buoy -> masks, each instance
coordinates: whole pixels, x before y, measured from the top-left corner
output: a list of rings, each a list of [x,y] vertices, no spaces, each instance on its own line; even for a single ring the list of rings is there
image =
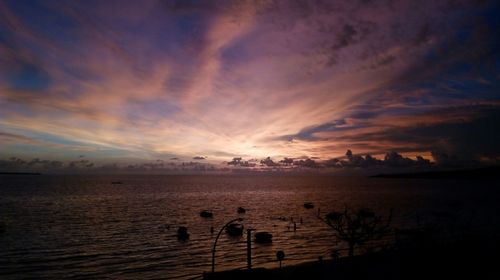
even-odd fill
[[[310,202],[307,202],[303,204],[304,208],[309,209],[310,209],[314,208],[314,204]]]
[[[188,232],[188,228],[184,226],[179,226],[178,230],[177,231],[177,238],[180,240],[185,240],[189,239],[189,235],[190,236]]]
[[[273,237],[271,233],[267,232],[256,232],[255,235],[255,242],[258,243],[272,243],[272,237]]]
[[[213,213],[207,210],[204,210],[200,212],[200,216],[204,218],[211,218],[213,217]]]
[[[278,262],[279,260],[279,266],[281,270],[282,264],[282,259],[283,261],[285,257],[285,253],[283,251],[279,250],[280,251],[277,251],[276,255]]]

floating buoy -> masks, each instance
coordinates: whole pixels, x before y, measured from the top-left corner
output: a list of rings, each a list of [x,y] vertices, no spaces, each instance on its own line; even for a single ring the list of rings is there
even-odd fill
[[[200,216],[204,218],[211,218],[213,217],[213,213],[207,210],[204,210],[200,212]]]
[[[180,226],[177,231],[177,238],[180,240],[185,240],[189,239],[189,235],[190,236],[188,232],[188,228],[184,226]]]
[[[314,208],[314,204],[310,202],[307,202],[303,204],[304,208],[309,209],[310,209]]]
[[[229,225],[228,225],[225,230],[226,230],[226,233],[231,236],[240,236],[243,234],[243,230],[244,228],[242,224],[237,223],[233,223]]]
[[[272,234],[268,232],[258,232],[256,233],[255,234],[255,242],[258,243],[272,243]]]

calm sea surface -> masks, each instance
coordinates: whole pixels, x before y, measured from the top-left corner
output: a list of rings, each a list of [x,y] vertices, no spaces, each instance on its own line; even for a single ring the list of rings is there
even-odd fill
[[[487,231],[499,223],[500,207],[497,182],[439,180],[355,178],[351,177],[273,176],[44,176],[0,176],[0,221],[5,229],[0,234],[0,279],[42,278],[47,279],[201,279],[202,272],[211,270],[211,248],[217,231],[229,220],[242,216],[244,227],[273,233],[273,243],[269,245],[252,244],[253,267],[276,267],[276,250],[283,250],[286,255],[284,265],[314,260],[321,256],[329,258],[331,250],[345,248],[344,244],[337,242],[331,229],[315,217],[319,209],[323,215],[332,210],[342,210],[345,205],[371,208],[381,215],[387,216],[393,207],[394,213],[392,225],[399,228],[411,228],[424,225],[432,225],[446,229],[467,228]],[[223,233],[217,244],[216,270],[246,267],[246,236],[234,238]],[[180,241],[175,237],[178,226],[188,226],[190,240]],[[201,218],[198,213],[206,208],[214,213],[213,219]],[[314,202],[315,209],[304,209],[304,202]],[[246,214],[238,214],[236,210],[240,206],[247,209]],[[210,227],[214,227],[215,233],[210,233]],[[123,184],[110,184],[120,180]]]

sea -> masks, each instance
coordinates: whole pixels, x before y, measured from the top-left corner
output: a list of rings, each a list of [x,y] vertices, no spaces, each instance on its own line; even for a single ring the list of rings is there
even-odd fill
[[[253,267],[278,268],[276,252],[284,251],[283,266],[329,258],[334,250],[345,256],[346,245],[336,237],[335,232],[324,221],[325,215],[332,211],[369,208],[384,221],[390,220],[391,228],[403,229],[432,228],[441,233],[444,239],[454,237],[456,233],[473,232],[481,234],[497,234],[500,223],[499,181],[426,179],[397,179],[359,177],[283,175],[94,175],[0,175],[0,279],[201,279],[204,272],[212,270],[212,248],[219,232],[227,222],[240,218],[245,230],[243,236],[233,237],[222,231],[216,245],[214,271],[247,268],[247,229],[252,229],[251,234],[265,230],[273,235],[272,244],[257,244],[250,235],[251,261]],[[388,235],[372,244],[390,247],[396,238]],[[180,241],[177,237],[177,229],[181,226],[188,227],[189,239]],[[204,210],[212,212],[213,218],[202,218],[199,213]],[[362,247],[356,248],[356,255],[374,249]],[[244,208],[246,213],[237,213],[238,206]],[[313,203],[313,208],[305,208],[304,203]]]

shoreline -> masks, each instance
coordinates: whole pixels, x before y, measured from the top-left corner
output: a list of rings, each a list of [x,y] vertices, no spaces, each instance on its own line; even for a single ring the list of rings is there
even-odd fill
[[[384,280],[395,279],[423,279],[434,278],[449,279],[456,278],[461,279],[465,278],[474,279],[499,279],[500,273],[495,269],[497,256],[500,246],[499,241],[486,239],[486,242],[480,235],[448,244],[438,244],[431,242],[424,244],[414,243],[412,248],[396,248],[349,257],[308,262],[287,266],[285,258],[283,268],[254,268],[250,270],[243,269],[222,271],[213,273],[203,273],[203,280],[216,280],[237,279],[241,280],[260,279],[371,279],[379,279]],[[478,240],[487,243],[487,246],[477,246]]]

